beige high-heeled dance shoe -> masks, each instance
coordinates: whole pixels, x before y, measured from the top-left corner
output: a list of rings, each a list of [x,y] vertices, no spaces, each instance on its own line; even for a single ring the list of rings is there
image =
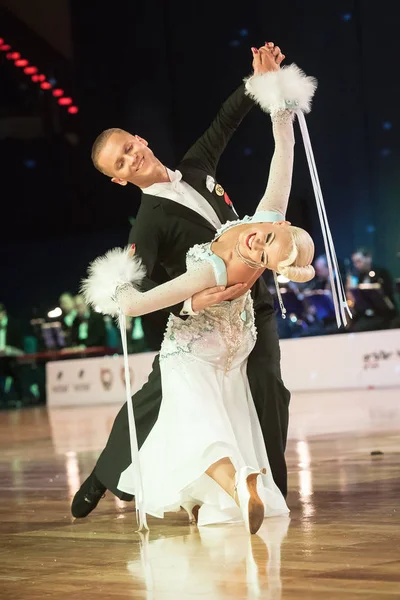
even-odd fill
[[[197,502],[186,502],[181,505],[182,507],[187,513],[189,517],[189,523],[192,524],[197,524],[198,520],[198,513],[200,508],[200,504]]]
[[[235,492],[247,531],[252,534],[257,533],[263,522],[265,515],[265,508],[263,503],[257,492],[257,478],[261,473],[249,467],[243,467],[236,473],[235,480]]]

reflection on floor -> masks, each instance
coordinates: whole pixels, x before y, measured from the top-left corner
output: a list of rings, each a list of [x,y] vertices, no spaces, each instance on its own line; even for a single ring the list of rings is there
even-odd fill
[[[69,512],[70,501],[81,480],[90,472],[107,435],[116,411],[116,406],[63,409],[48,414],[44,408],[0,414],[0,514],[1,518],[0,579],[1,599],[39,600],[61,596],[67,600],[126,599],[182,600],[196,598],[219,599],[361,599],[400,598],[400,390],[366,392],[357,392],[295,395],[292,399],[292,415],[288,449],[290,518],[266,519],[258,535],[249,537],[240,525],[198,528],[188,525],[185,513],[170,514],[165,520],[150,519],[151,532],[148,539],[136,535],[132,504],[123,503],[109,493],[89,519],[74,521]]]

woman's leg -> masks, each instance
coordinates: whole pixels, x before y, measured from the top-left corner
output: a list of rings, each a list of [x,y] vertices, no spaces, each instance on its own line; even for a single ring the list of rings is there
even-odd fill
[[[207,469],[206,473],[227,492],[230,496],[236,500],[235,487],[235,479],[236,471],[230,459],[228,458],[223,458],[213,464]]]
[[[256,533],[261,526],[265,515],[265,508],[257,490],[257,479],[259,472],[246,467],[240,471],[246,477],[241,483],[239,475],[238,485],[236,488],[236,471],[230,459],[225,457],[216,462],[207,469],[206,473],[217,483],[235,500],[236,504],[240,507],[247,530],[252,534]]]

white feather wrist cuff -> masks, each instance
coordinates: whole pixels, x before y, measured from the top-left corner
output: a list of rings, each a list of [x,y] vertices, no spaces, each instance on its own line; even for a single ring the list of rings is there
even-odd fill
[[[259,75],[254,75],[244,80],[247,95],[253,99],[261,108],[265,112],[267,112],[273,115],[284,109],[297,110],[307,113],[311,110],[311,101],[317,86],[317,80],[311,76],[306,76],[304,72],[294,64],[280,68],[280,70]]]
[[[140,259],[129,255],[130,247],[123,248],[115,248],[109,251],[104,255],[97,258],[88,266],[88,278],[82,281],[82,285],[81,289],[87,303],[104,314],[113,316],[117,316],[119,312],[119,306],[116,295],[117,288],[129,284],[136,288],[142,281],[146,274],[146,270]]]

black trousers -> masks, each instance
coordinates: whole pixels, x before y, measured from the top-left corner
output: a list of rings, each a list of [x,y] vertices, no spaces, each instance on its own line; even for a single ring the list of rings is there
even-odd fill
[[[247,372],[250,386],[263,434],[272,473],[275,482],[285,497],[287,493],[287,471],[284,453],[287,439],[290,394],[282,382],[280,367],[280,352],[276,318],[270,310],[256,313],[257,342],[249,358]],[[128,467],[131,461],[127,408],[126,403],[119,412],[115,420],[106,446],[102,452],[95,467],[95,475],[107,488],[122,500],[132,500],[132,496],[118,490],[118,484],[121,473]],[[144,443],[158,417],[162,396],[159,360],[157,355],[154,361],[152,371],[147,382],[132,398],[139,448]]]

